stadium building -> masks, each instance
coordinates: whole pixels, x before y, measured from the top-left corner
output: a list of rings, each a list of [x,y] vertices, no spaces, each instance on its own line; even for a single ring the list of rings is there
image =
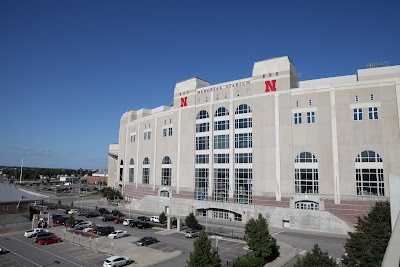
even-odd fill
[[[400,66],[373,66],[367,69],[360,69],[354,75],[299,81],[295,66],[287,56],[255,62],[251,77],[212,85],[205,80],[193,78],[177,83],[175,87],[172,106],[163,106],[153,109],[132,110],[123,114],[120,121],[119,142],[109,146],[109,184],[121,190],[129,205],[134,209],[152,211],[156,214],[165,211],[170,214],[184,216],[193,211],[204,217],[244,222],[260,213],[267,217],[271,226],[327,232],[343,233],[352,229],[357,217],[368,212],[375,201],[389,199],[389,179],[400,179]]]

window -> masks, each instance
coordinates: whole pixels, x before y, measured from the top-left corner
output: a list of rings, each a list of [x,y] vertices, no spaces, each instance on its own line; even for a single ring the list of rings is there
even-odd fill
[[[248,128],[252,128],[252,118],[243,118],[239,119],[235,119],[235,129]]]
[[[229,154],[214,154],[214,163],[225,164],[225,163],[229,163]]]
[[[357,195],[376,196],[385,196],[384,188],[384,184],[383,165],[382,159],[379,154],[373,151],[364,151],[358,155],[355,162],[356,168],[356,185]]]
[[[215,117],[219,117],[224,116],[230,115],[229,114],[228,110],[224,107],[220,107],[220,109],[219,107],[215,113]]]
[[[145,132],[144,133],[144,140],[148,139],[148,141],[151,137],[151,132],[149,131]]]
[[[197,114],[196,119],[202,119],[209,118],[209,115],[207,111],[203,110],[202,110]]]
[[[229,193],[229,169],[221,169],[217,168],[219,169],[214,169],[214,182],[213,197],[214,201],[219,202],[226,202],[228,201]]]
[[[148,139],[151,139],[151,132],[148,132]]]
[[[252,146],[252,133],[242,133],[238,134],[235,134],[235,148],[251,148]]]
[[[172,164],[172,162],[170,158],[170,157],[167,156],[163,158],[162,163],[163,164]]]
[[[319,203],[318,203],[311,201],[299,201],[295,203],[295,208],[298,209],[315,210],[319,210]]]
[[[296,107],[300,106],[299,105],[299,101],[296,101]]]
[[[359,98],[357,94],[355,97],[355,102],[358,102],[359,100]]]
[[[129,164],[129,172],[128,179],[129,183],[133,183],[134,179],[134,161],[131,157]]]
[[[302,113],[294,113],[294,124],[301,124],[302,122]]]
[[[310,98],[309,102],[309,106],[312,106],[312,100]]]
[[[250,113],[252,112],[249,106],[245,104],[242,104],[236,109],[235,114],[239,114]]]
[[[136,134],[131,134],[130,137],[130,142],[135,142],[135,140]]]
[[[166,137],[167,135],[167,130],[165,127],[163,130],[163,137]]]
[[[145,157],[143,161],[142,176],[142,183],[145,184],[149,184],[150,170],[150,162],[148,158],[149,157]]]
[[[144,132],[144,140],[148,139],[147,138],[147,132]]]
[[[196,124],[196,132],[208,132],[209,130],[209,123],[207,122],[205,123],[200,123]]]
[[[354,119],[355,121],[359,121],[362,120],[362,108],[354,108]]]
[[[199,168],[195,169],[195,199],[198,200],[207,200],[208,192],[208,185],[209,173],[209,169],[204,168],[198,169]]]
[[[374,99],[374,95],[372,93],[370,96],[370,100],[373,101]]]
[[[2,206],[3,211],[8,211],[8,209],[9,211],[8,206]]]
[[[309,152],[302,152],[296,157],[295,162],[295,193],[310,194],[318,194],[319,192],[318,166],[317,157],[316,159],[315,155]]]
[[[313,111],[311,112],[307,112],[307,121],[310,125],[310,123],[315,123],[315,112]]]
[[[215,121],[214,124],[214,131],[224,130],[228,130],[229,128],[229,120],[226,120],[222,121]]]
[[[252,202],[252,169],[235,169],[235,185],[234,198],[236,203],[244,204],[248,204]]]
[[[166,190],[164,190],[160,192],[160,196],[163,197],[169,197],[170,196],[170,192]]]
[[[229,135],[218,135],[214,136],[214,149],[228,149],[229,147]]]
[[[378,118],[378,108],[376,107],[370,107],[369,110],[369,119],[372,120],[377,120]]]
[[[235,163],[252,163],[252,153],[235,153]]]
[[[196,155],[196,164],[208,164],[209,162],[209,155],[207,154],[203,154],[205,155]]]
[[[171,168],[162,168],[161,181],[161,185],[164,186],[171,186]]]
[[[172,128],[171,126],[169,129],[168,127],[168,136],[172,136],[172,131],[173,133]]]
[[[229,218],[229,212],[228,212],[224,210],[219,209],[215,209],[214,211],[213,209],[213,215],[212,213],[213,218],[220,219],[228,220]]]
[[[196,137],[196,150],[208,150],[209,148],[209,136],[206,136],[202,137]]]

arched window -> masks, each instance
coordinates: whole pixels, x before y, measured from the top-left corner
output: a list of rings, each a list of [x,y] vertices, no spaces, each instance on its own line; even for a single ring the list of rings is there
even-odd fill
[[[142,172],[142,184],[149,184],[150,172],[150,162],[148,158],[149,157],[145,157],[143,161]]]
[[[209,115],[207,111],[205,110],[201,110],[197,115],[196,119],[202,119],[209,118]]]
[[[134,161],[131,157],[129,164],[129,173],[128,180],[129,178],[128,182],[133,183],[134,177]]]
[[[295,158],[295,193],[310,194],[318,194],[319,192],[318,170],[318,166],[317,159],[313,153],[307,152],[302,152]]]
[[[298,209],[315,210],[319,210],[319,203],[318,203],[311,201],[299,201],[295,203],[295,208]]]
[[[229,114],[228,110],[224,107],[220,107],[220,109],[219,107],[215,113],[215,117],[225,116],[229,115]]]
[[[167,156],[163,158],[162,163],[161,181],[161,185],[166,186],[171,186],[172,168],[171,163],[172,165],[171,159]]]
[[[167,156],[163,158],[162,163],[163,164],[172,164],[171,159]]]
[[[121,160],[120,163],[120,165],[123,165],[123,160]]]
[[[357,195],[378,196],[385,196],[384,187],[383,162],[379,154],[373,151],[366,150],[357,155],[355,162],[356,174],[356,185]]]
[[[248,105],[244,104],[242,104],[236,109],[235,114],[237,114],[252,113],[251,109]]]

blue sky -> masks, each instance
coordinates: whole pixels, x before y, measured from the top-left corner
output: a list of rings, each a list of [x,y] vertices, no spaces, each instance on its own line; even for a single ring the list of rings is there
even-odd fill
[[[301,74],[301,80],[353,74],[371,62],[388,61],[390,65],[400,65],[399,1],[170,1],[33,1],[1,0],[0,5],[0,112],[1,116],[0,137],[0,165],[20,165],[23,156],[24,166],[60,168],[107,168],[108,144],[118,142],[119,119],[124,112],[132,109],[149,108],[171,104],[175,83],[194,76],[207,80],[213,84],[250,77],[254,61],[286,55],[290,57]]]

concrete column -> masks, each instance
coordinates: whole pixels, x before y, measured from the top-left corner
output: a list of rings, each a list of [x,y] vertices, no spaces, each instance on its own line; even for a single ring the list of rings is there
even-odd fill
[[[170,230],[171,228],[171,218],[169,215],[167,218],[167,230]]]
[[[179,218],[177,218],[177,231],[180,232],[181,230],[181,219]]]
[[[32,220],[32,229],[35,228],[39,227],[38,226],[38,214],[34,214]]]

